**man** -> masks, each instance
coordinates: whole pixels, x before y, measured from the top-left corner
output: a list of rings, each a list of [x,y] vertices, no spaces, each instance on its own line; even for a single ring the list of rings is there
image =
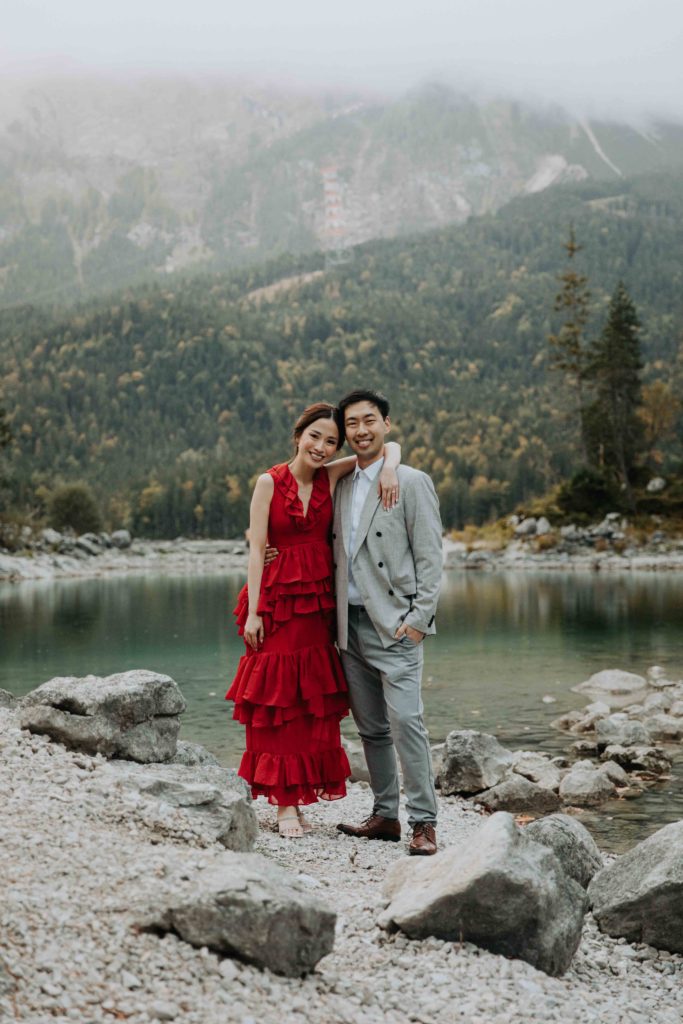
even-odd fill
[[[341,823],[337,828],[346,835],[398,842],[402,833],[398,819],[399,780],[395,753],[401,762],[409,825],[413,831],[408,853],[429,856],[437,851],[436,832],[437,805],[429,742],[422,716],[421,684],[424,636],[435,632],[434,621],[442,574],[441,522],[435,489],[428,475],[404,465],[398,468],[400,491],[396,508],[383,510],[375,484],[382,465],[385,438],[390,429],[389,404],[383,394],[361,389],[346,395],[340,403],[348,443],[358,458],[357,469],[337,485],[333,531],[339,648],[350,692],[351,709],[363,743],[374,799],[372,814],[358,826]]]

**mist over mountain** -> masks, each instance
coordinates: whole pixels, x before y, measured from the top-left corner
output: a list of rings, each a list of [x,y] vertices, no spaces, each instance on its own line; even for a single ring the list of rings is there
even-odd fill
[[[465,222],[470,217],[496,211],[514,198],[572,182],[626,179],[650,171],[675,171],[683,166],[683,126],[669,122],[624,124],[578,118],[557,107],[545,109],[515,101],[475,99],[440,84],[425,85],[395,99],[345,91],[297,92],[221,80],[158,79],[65,79],[19,84],[4,90],[0,103],[0,304],[62,303],[147,279],[163,279],[177,271],[238,267],[283,254],[347,248],[372,239],[389,238]]]

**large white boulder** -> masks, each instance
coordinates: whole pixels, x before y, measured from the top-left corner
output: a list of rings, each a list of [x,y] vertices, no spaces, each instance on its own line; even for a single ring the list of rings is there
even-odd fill
[[[566,814],[558,813],[541,818],[528,824],[525,829],[526,835],[553,850],[567,874],[585,889],[594,875],[603,865],[602,857],[598,848],[589,831],[576,819]]]
[[[100,753],[107,757],[119,757],[141,762],[166,762],[175,755],[180,724],[179,716],[185,709],[186,703],[177,684],[168,676],[145,670],[133,670],[105,677],[56,677],[38,687],[22,699],[20,714],[20,726],[32,732],[45,734],[68,747],[93,754]]]
[[[588,891],[595,917],[601,930],[612,936],[625,938],[629,941],[646,943],[657,948],[683,954],[683,821],[678,821],[662,828],[594,876]]]
[[[617,696],[629,696],[647,689],[647,682],[644,677],[636,674],[618,669],[606,669],[594,674],[587,680],[572,688],[576,692],[586,692],[605,699],[610,695]]]
[[[449,941],[468,941],[496,953],[525,960],[548,974],[558,975],[566,971],[579,944],[587,899],[583,889],[567,875],[551,850],[528,837],[507,813],[497,813],[468,840],[464,847],[450,847],[430,858],[400,861],[390,873],[385,890],[391,902],[378,919],[380,926],[390,930],[398,928],[414,940],[434,936]]]
[[[502,746],[494,736],[473,730],[454,730],[447,735],[443,752],[440,779],[441,790],[444,795],[457,794],[471,795],[493,787],[504,778],[513,761],[511,752]]]
[[[156,901],[137,923],[148,929],[174,932],[187,942],[197,947],[206,947],[288,976],[299,977],[312,971],[320,959],[333,950],[336,918],[335,912],[309,893],[300,881],[273,862],[257,855],[226,852],[215,865],[195,875],[191,892],[175,894],[171,892]]]

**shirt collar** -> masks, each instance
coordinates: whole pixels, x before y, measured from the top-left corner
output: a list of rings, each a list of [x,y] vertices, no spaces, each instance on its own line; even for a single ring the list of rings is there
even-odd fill
[[[384,457],[382,457],[364,469],[363,469],[357,464],[354,471],[354,479],[356,479],[362,475],[369,480],[374,480],[378,475],[382,468],[384,461]]]

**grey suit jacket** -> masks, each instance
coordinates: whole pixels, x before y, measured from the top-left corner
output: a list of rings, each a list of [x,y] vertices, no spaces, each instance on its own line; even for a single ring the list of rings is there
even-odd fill
[[[386,648],[396,643],[394,633],[402,621],[425,634],[435,632],[434,621],[442,576],[442,539],[438,499],[431,479],[422,472],[401,464],[397,470],[400,488],[399,504],[391,511],[383,511],[375,486],[368,493],[354,540],[354,551],[349,551],[353,474],[341,479],[336,488],[333,534],[339,648],[346,651],[348,643],[348,562],[352,560],[354,579],[363,598],[365,608]]]

